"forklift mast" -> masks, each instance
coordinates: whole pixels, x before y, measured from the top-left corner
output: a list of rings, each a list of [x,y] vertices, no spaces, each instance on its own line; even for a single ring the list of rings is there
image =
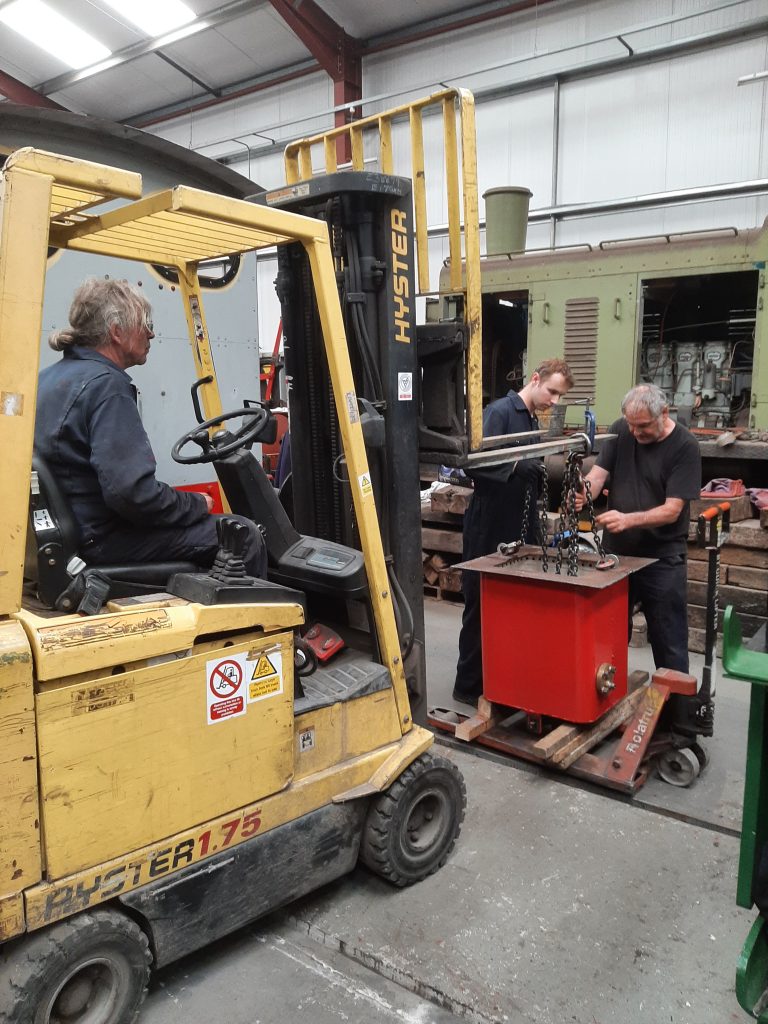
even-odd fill
[[[419,502],[414,499],[419,490],[419,370],[417,357],[411,184],[407,179],[381,174],[336,173],[312,178],[297,189],[281,189],[254,197],[256,202],[324,220],[328,225],[357,398],[355,408],[348,411],[361,422],[381,533],[404,652],[404,666],[415,720],[424,714],[425,681],[424,630]],[[289,245],[278,252],[277,290],[281,305],[285,343],[284,354],[290,424],[292,473],[288,500],[297,531],[357,548],[360,544],[350,499],[349,471],[343,459],[338,420],[328,383],[329,374],[306,251],[299,245]]]

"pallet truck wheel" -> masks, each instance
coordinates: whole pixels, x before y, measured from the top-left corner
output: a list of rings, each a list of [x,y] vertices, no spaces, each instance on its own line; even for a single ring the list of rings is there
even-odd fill
[[[370,870],[398,886],[410,885],[433,873],[444,864],[458,837],[466,807],[466,789],[462,775],[452,762],[438,755],[421,754],[386,791],[372,801],[365,824],[360,849],[360,859]]]
[[[663,780],[669,784],[680,787],[686,787],[692,784],[699,775],[701,768],[700,762],[695,753],[689,748],[668,750],[659,756],[658,763],[659,774]]]
[[[0,1024],[130,1024],[135,1020],[149,980],[151,959],[147,937],[133,920],[111,909],[104,908],[81,914],[7,944],[0,956]]]

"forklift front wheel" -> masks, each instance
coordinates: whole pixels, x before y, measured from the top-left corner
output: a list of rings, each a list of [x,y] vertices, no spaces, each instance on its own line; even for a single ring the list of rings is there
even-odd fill
[[[7,944],[0,955],[0,1024],[129,1024],[134,1021],[145,994],[150,972],[151,958],[147,937],[133,920],[111,909],[102,908],[92,912],[86,912]]]
[[[416,759],[385,792],[373,800],[368,812],[361,844],[360,859],[370,870],[400,887],[412,884],[433,873],[444,864],[458,837],[466,808],[466,788],[461,773],[452,762],[441,756],[425,753]]]

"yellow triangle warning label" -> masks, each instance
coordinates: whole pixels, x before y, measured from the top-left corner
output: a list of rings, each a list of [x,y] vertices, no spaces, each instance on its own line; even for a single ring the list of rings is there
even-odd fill
[[[267,655],[262,654],[253,671],[252,680],[261,678],[276,674],[276,670]]]

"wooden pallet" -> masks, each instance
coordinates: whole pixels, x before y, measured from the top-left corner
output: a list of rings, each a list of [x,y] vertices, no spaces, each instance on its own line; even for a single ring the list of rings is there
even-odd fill
[[[465,742],[474,743],[606,786],[630,794],[641,788],[648,776],[647,761],[654,752],[653,735],[664,705],[672,692],[695,694],[698,681],[692,676],[664,669],[656,671],[649,685],[647,672],[637,671],[630,674],[628,694],[594,723],[588,725],[558,724],[541,734],[531,731],[534,716],[490,703],[481,696],[476,714],[471,716],[442,708],[432,708],[427,717],[428,724]]]

